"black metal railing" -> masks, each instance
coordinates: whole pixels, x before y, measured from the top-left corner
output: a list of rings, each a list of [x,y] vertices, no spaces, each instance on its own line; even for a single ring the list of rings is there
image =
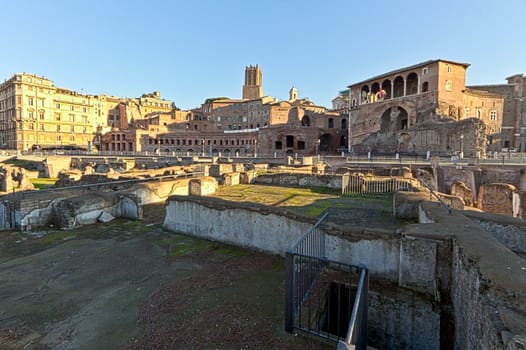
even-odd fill
[[[362,286],[368,286],[368,276],[366,267],[347,264],[326,259],[325,242],[325,232],[319,227],[329,219],[326,211],[319,219],[286,253],[286,314],[285,327],[288,332],[300,331],[312,335],[334,342],[346,341],[350,322],[353,316],[353,310],[357,309],[350,340],[359,344],[367,344],[367,296],[368,288]]]
[[[360,274],[360,278],[357,289],[353,307],[345,340],[340,340],[338,344],[338,350],[348,350],[352,349],[363,350],[367,349],[368,327],[367,328],[368,312],[367,304],[369,285],[368,269],[363,265]]]

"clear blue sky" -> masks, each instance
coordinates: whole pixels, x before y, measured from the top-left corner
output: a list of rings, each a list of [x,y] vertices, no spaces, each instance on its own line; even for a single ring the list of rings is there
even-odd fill
[[[264,94],[285,99],[292,84],[298,88],[300,97],[308,97],[319,105],[330,106],[331,99],[348,85],[391,70],[437,58],[470,63],[466,80],[469,85],[504,83],[507,76],[526,72],[526,0],[458,0],[454,1],[388,0],[365,1],[345,0],[174,0],[170,1],[106,0],[32,0],[16,1],[0,0],[0,48],[0,79],[6,79],[15,73],[27,72],[48,77],[58,86],[93,94],[105,93],[125,97],[136,97],[155,90],[181,108],[197,108],[207,97],[226,96],[240,99],[245,66],[259,64],[263,72]]]

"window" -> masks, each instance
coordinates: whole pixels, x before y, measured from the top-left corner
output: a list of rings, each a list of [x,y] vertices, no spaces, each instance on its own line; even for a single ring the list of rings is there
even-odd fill
[[[281,150],[282,148],[282,142],[280,141],[276,141],[275,144],[275,149],[277,150]]]
[[[465,117],[468,118],[470,117],[470,114],[471,112],[469,107],[466,107],[465,110]]]
[[[40,106],[43,107],[45,106],[45,100],[44,99],[40,99]]]
[[[447,91],[451,91],[452,89],[452,81],[450,80],[446,80],[445,86],[445,90]]]
[[[297,146],[299,151],[300,150],[304,150],[305,148],[305,141],[298,141]]]
[[[60,113],[55,113],[55,117],[57,121],[60,121],[61,120],[61,116]]]
[[[422,69],[422,75],[427,75],[428,73],[428,67],[426,67]]]
[[[290,148],[294,147],[294,136],[290,135],[287,135],[286,138],[286,147]]]
[[[56,109],[60,109],[61,107],[60,103],[57,103],[56,105]]]
[[[425,93],[423,92],[428,92],[429,88],[429,84],[427,81],[423,83],[422,86],[422,92]]]
[[[490,113],[490,120],[495,121],[497,120],[497,111],[495,110],[491,110]]]
[[[70,126],[70,132],[74,132],[75,131],[74,126]]]
[[[76,110],[75,109],[75,108],[72,104],[70,107],[71,112],[72,111]]]
[[[60,125],[57,125],[57,132],[60,132],[61,130]]]
[[[452,72],[452,66],[448,65],[447,66],[447,72],[450,73]]]
[[[329,118],[328,121],[328,128],[334,128],[334,120],[333,118]]]
[[[34,118],[34,114],[33,111],[29,111],[28,114],[29,118],[32,119]]]
[[[32,106],[34,105],[34,101],[33,97],[29,97],[28,100],[28,105]]]
[[[62,135],[57,135],[56,140],[58,141],[62,141],[61,136]]]
[[[40,120],[44,120],[44,111],[40,111],[39,114],[39,118]]]

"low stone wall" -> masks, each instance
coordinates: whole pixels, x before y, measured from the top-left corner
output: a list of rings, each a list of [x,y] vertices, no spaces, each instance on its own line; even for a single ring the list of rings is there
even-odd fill
[[[437,262],[438,266],[449,265],[450,275],[438,276],[439,294],[445,301],[450,300],[454,325],[454,349],[524,349],[526,340],[526,261],[512,252],[474,222],[458,212],[449,213],[444,208],[429,202],[421,202],[420,207],[420,218],[424,225],[416,225],[406,230],[406,234],[424,238],[445,239],[450,236],[453,242],[451,258],[441,256],[442,260]]]
[[[281,174],[270,174],[260,175],[255,179],[255,183],[272,185],[289,186],[312,187],[325,187],[342,190],[342,175],[313,175],[303,174],[283,173]]]
[[[192,190],[194,194],[206,195],[215,192],[218,186],[217,181],[209,176],[201,178],[191,178],[172,180],[162,180],[140,183],[121,185],[110,183],[106,183],[102,185],[40,191],[22,192],[4,196],[0,201],[0,230],[19,228],[23,230],[29,230],[47,226],[52,222],[52,214],[53,210],[61,216],[59,202],[66,201],[61,205],[67,205],[82,209],[63,212],[68,214],[76,224],[93,223],[93,216],[99,216],[103,210],[115,216],[136,217],[121,204],[108,204],[108,200],[100,196],[108,196],[131,197],[140,205],[164,202],[171,194],[188,195]],[[89,209],[89,205],[84,200],[89,197],[93,208],[100,206],[100,209]],[[72,225],[66,223],[58,225],[65,228]],[[130,215],[122,214],[121,210]]]

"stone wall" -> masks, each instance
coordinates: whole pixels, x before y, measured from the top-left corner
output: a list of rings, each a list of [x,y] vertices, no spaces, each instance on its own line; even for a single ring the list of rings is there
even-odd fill
[[[369,346],[381,349],[413,349],[440,350],[441,344],[440,333],[436,330],[440,329],[440,309],[432,302],[409,290],[390,285],[379,287],[373,285],[370,289],[368,301],[368,332]]]
[[[405,230],[421,237],[428,238],[432,236],[445,238],[449,236],[454,238],[450,257],[438,262],[438,266],[449,259],[450,263],[450,276],[447,281],[439,276],[438,283],[441,299],[451,299],[454,342],[454,349],[523,349],[526,344],[526,303],[526,262],[512,252],[468,218],[456,212],[449,213],[443,208],[428,202],[420,202],[420,208],[422,225],[416,225]]]
[[[451,195],[456,196],[462,199],[467,206],[473,206],[474,202],[474,198],[473,191],[464,184],[463,182],[458,181],[451,184]]]
[[[491,184],[485,184],[480,187],[478,196],[477,207],[486,212],[511,216],[516,218],[520,213],[520,196],[515,186],[501,183],[495,183]]]
[[[298,174],[288,173],[286,174],[274,174],[260,175],[255,179],[255,183],[272,185],[287,186],[314,187],[325,187],[342,190],[342,179],[341,175],[314,175]]]

